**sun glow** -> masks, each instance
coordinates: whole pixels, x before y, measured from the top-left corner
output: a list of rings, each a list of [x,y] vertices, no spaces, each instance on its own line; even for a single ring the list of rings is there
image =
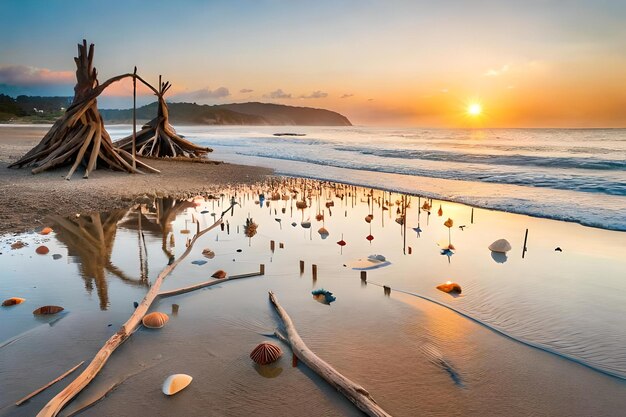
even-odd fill
[[[479,103],[474,102],[474,103],[469,104],[467,108],[467,114],[471,116],[479,116],[482,112],[482,105]]]

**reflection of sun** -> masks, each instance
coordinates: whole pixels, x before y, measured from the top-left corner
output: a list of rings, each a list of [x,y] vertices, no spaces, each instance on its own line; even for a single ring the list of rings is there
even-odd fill
[[[481,114],[482,112],[482,107],[480,103],[475,102],[468,105],[467,110],[467,114],[471,116],[477,116]]]

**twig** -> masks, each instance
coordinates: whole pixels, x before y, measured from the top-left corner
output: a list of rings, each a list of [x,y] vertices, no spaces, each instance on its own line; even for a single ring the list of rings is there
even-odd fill
[[[223,279],[215,279],[190,286],[162,292],[158,294],[158,297],[163,298],[182,294],[222,283],[228,281],[239,279],[263,275],[265,274],[258,272],[244,274],[231,276],[227,278]]]
[[[17,406],[19,406],[30,399],[43,391],[56,383],[60,381],[69,375],[81,366],[85,361],[81,361],[78,365],[75,366],[47,384],[29,394],[21,399],[14,404]]]

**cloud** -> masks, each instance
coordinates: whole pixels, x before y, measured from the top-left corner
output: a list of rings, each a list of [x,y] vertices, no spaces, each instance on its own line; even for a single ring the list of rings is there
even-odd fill
[[[22,65],[5,65],[0,67],[0,84],[5,84],[23,87],[28,86],[37,86],[67,84],[74,84],[75,80],[75,74],[71,71],[55,71],[44,68],[39,68]]]
[[[193,102],[200,101],[217,99],[226,97],[231,95],[229,89],[225,87],[221,87],[211,90],[207,87],[202,89],[190,91],[184,91],[176,94],[171,97],[171,100],[184,101],[189,101]]]
[[[328,95],[328,93],[317,90],[308,95],[301,95],[300,98],[309,99],[313,99],[326,98]]]
[[[351,93],[348,93],[344,94],[339,98],[344,99],[349,98],[354,96],[355,95]]]
[[[508,72],[509,68],[509,64],[505,64],[507,65],[503,65],[500,69],[489,69],[486,73],[485,71],[484,76],[491,77],[496,77]]]
[[[241,93],[245,94],[246,93],[250,93],[254,91],[255,90],[251,89],[243,88],[245,89],[241,89],[240,92]]]
[[[281,88],[278,89],[262,96],[265,98],[276,99],[290,99],[292,98],[292,94],[285,93]]]

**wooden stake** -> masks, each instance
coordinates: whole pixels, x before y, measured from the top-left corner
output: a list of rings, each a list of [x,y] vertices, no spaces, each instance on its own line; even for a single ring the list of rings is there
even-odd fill
[[[528,232],[530,230],[526,229],[525,233],[524,244],[523,243],[522,259],[523,259],[527,250],[527,245],[526,247],[527,242]]]
[[[78,365],[75,366],[47,384],[29,394],[21,399],[14,404],[17,406],[19,406],[30,399],[51,386],[60,381],[66,377],[80,367],[85,361],[81,361]]]
[[[275,250],[275,242],[276,241],[272,240],[270,242],[270,249],[273,253]]]
[[[367,282],[367,271],[361,271],[360,273],[360,277],[362,282]]]
[[[135,65],[133,76],[133,116],[132,151],[132,163],[133,169],[136,169],[136,94],[137,68]]]
[[[312,267],[312,276],[314,280],[317,279],[317,265],[313,264]]]
[[[261,275],[265,275],[265,264],[260,264],[259,273]]]
[[[300,260],[299,262],[300,268],[300,274],[303,274],[304,272],[304,268],[305,266],[304,261]]]

